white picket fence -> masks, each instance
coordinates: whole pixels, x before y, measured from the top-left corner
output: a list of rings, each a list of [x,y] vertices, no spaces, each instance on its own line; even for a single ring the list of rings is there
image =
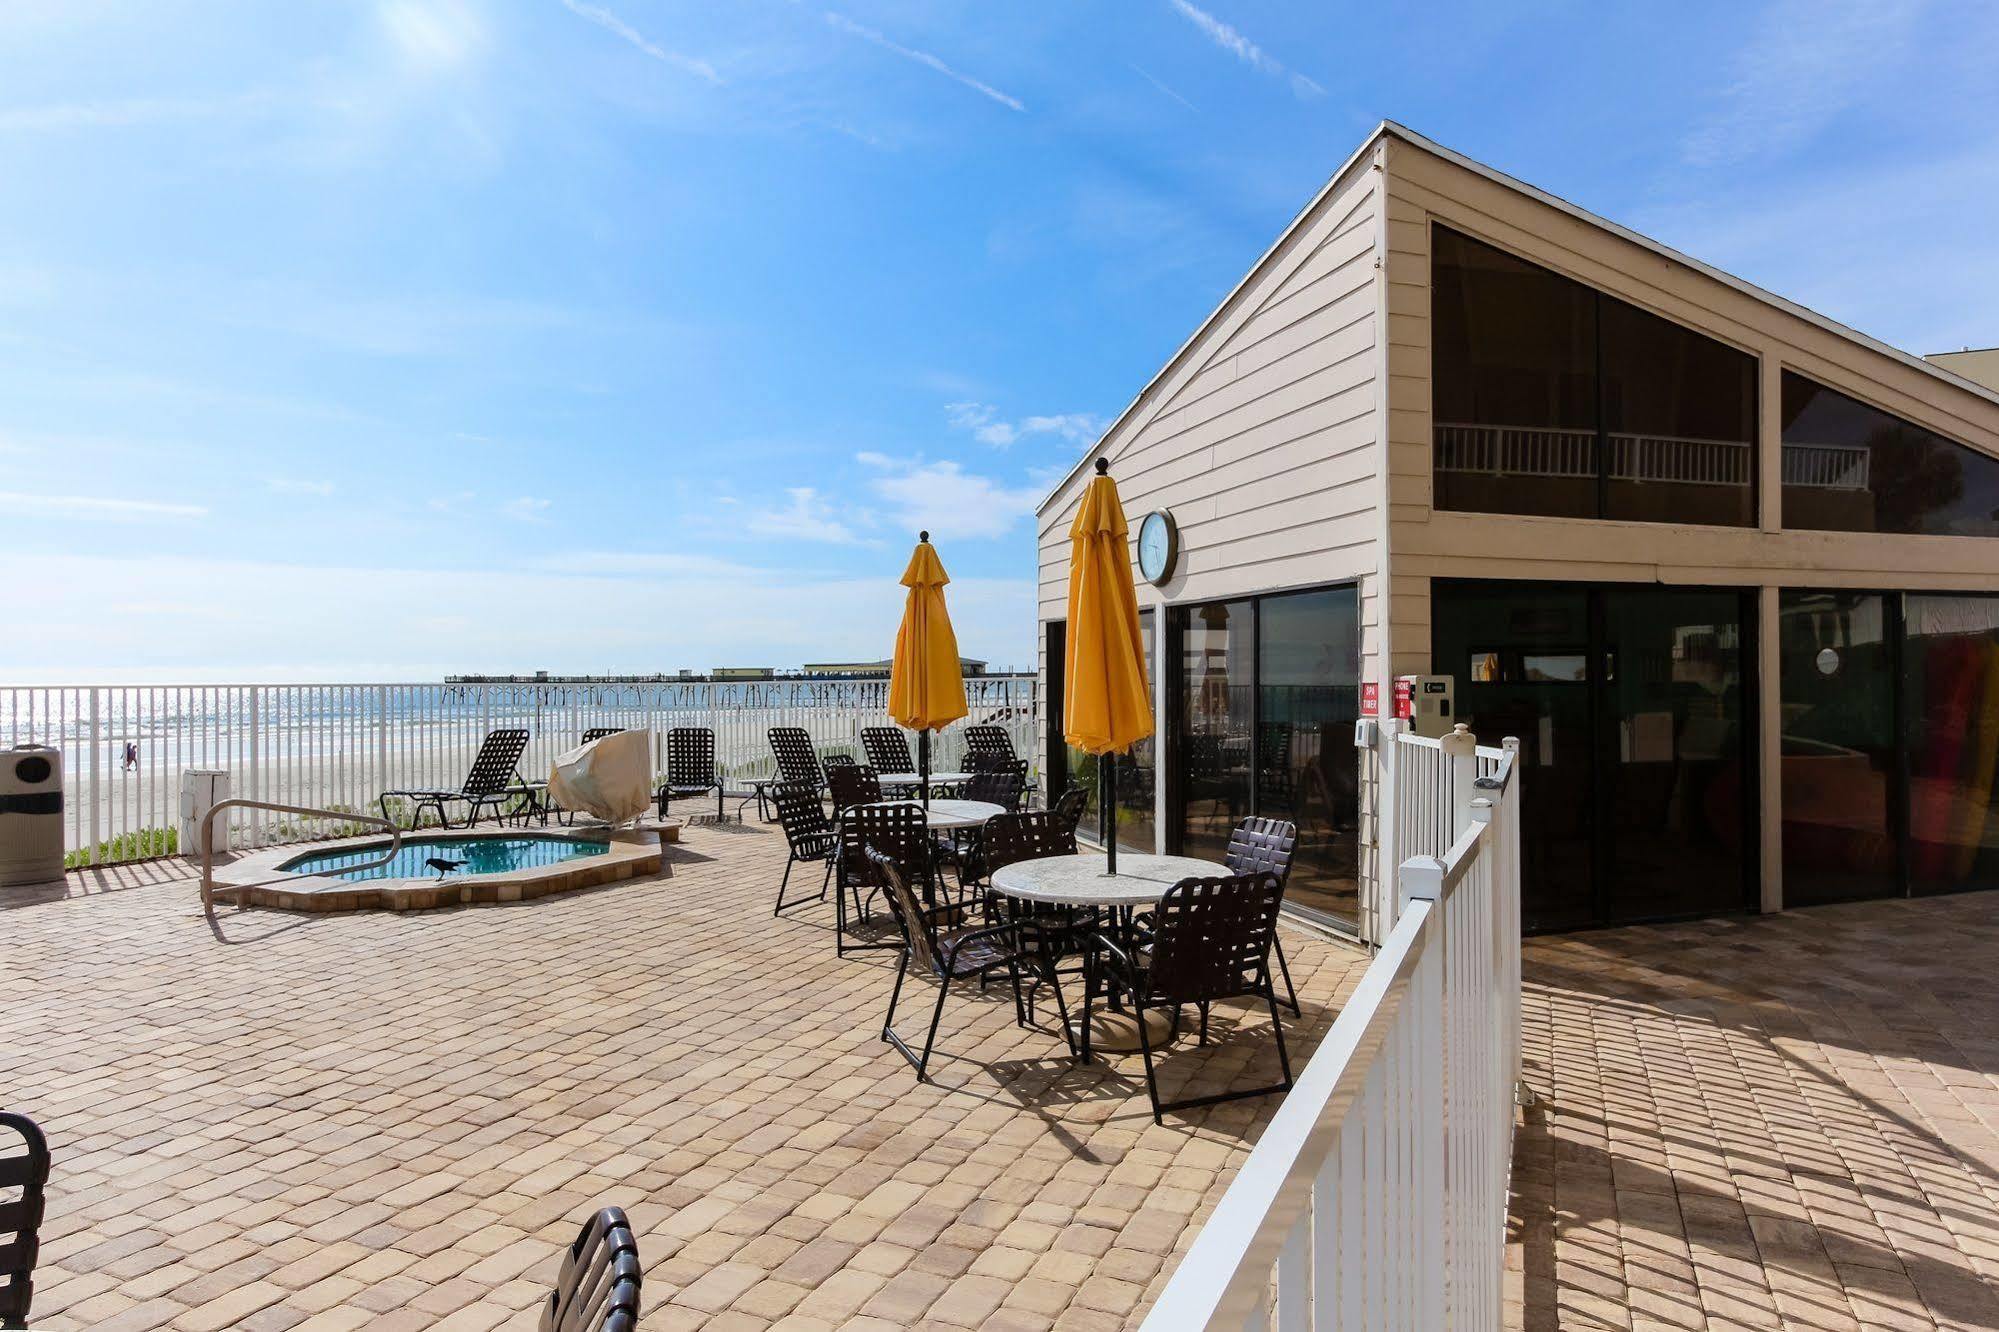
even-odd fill
[[[1440,742],[1397,733],[1391,724],[1378,739],[1389,778],[1378,825],[1406,851],[1394,875],[1396,905],[1387,940],[1143,1323],[1143,1332],[1221,1329],[1492,1329],[1500,1326],[1507,1207],[1520,1033],[1519,837],[1517,748],[1481,749],[1463,731]]]
[[[160,832],[179,823],[179,774],[190,767],[228,770],[234,796],[282,804],[366,812],[385,789],[459,786],[486,732],[499,727],[528,728],[531,741],[519,767],[524,778],[546,778],[551,760],[596,727],[645,728],[656,736],[655,769],[664,767],[663,736],[672,726],[705,726],[715,731],[719,774],[733,792],[773,770],[766,732],[779,724],[804,727],[823,752],[860,752],[860,728],[888,724],[886,680],[799,679],[752,681],[0,686],[0,747],[36,742],[61,749],[65,763],[65,844],[91,864],[162,853]],[[1019,753],[1033,754],[1037,703],[1035,677],[1007,675],[966,679],[970,715],[935,739],[935,763],[945,769],[961,761],[965,724],[1006,725]],[[233,828],[235,845],[260,845],[324,835],[325,827],[259,812],[245,813]]]

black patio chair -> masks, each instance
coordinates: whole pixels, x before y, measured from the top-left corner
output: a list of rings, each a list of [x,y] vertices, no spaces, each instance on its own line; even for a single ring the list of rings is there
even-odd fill
[[[592,1215],[566,1253],[556,1283],[543,1310],[539,1332],[634,1332],[637,1326],[643,1275],[635,1238],[625,1213],[618,1207],[606,1207]]]
[[[1013,983],[1017,1020],[1027,1022],[1018,976],[1023,959],[1018,943],[1021,927],[1011,924],[970,927],[956,925],[952,907],[927,907],[921,902],[896,858],[869,846],[864,853],[884,887],[884,893],[904,937],[897,972],[882,1030],[883,1039],[893,1045],[916,1070],[919,1081],[927,1081],[927,1062],[933,1048],[952,980],[982,978],[1004,968]],[[904,978],[913,968],[938,985],[938,996],[921,1054],[914,1052],[892,1026]],[[1067,1017],[1059,986],[1056,992],[1066,1032]]]
[[[33,1292],[33,1274],[38,1258],[39,1236],[51,1159],[46,1139],[35,1121],[21,1114],[0,1110],[0,1129],[10,1130],[21,1139],[20,1152],[11,1151],[12,1143],[0,1138],[0,1196],[0,1328],[26,1329]],[[8,1202],[6,1196],[17,1191],[19,1196]]]
[[[1296,824],[1272,818],[1252,817],[1241,821],[1235,828],[1223,859],[1230,871],[1237,875],[1267,872],[1275,874],[1286,888],[1297,840]],[[1272,947],[1286,993],[1285,1005],[1298,1017],[1302,1017],[1279,935],[1273,934]]]
[[[411,828],[418,826],[423,809],[434,809],[441,825],[448,829],[451,825],[445,811],[448,803],[465,803],[469,808],[465,827],[475,826],[482,808],[491,807],[497,812],[511,800],[526,801],[526,813],[540,805],[533,788],[521,778],[517,768],[529,739],[528,729],[508,728],[489,732],[459,789],[404,789],[384,791],[377,800],[384,819],[391,818],[387,803],[391,797],[411,801]]]
[[[1088,791],[1084,787],[1071,784],[1059,795],[1050,809],[1064,820],[1072,837],[1077,831],[1088,803]]]
[[[804,904],[809,900],[823,901],[834,870],[839,847],[834,826],[828,819],[817,789],[804,783],[780,783],[769,789],[787,842],[788,857],[773,914],[780,915],[786,909]],[[789,877],[794,865],[801,863],[823,863],[826,867],[817,899],[784,900]]]
[[[776,771],[772,777],[750,779],[750,794],[742,802],[745,807],[752,797],[758,802],[760,819],[769,822],[769,796],[771,789],[780,784],[808,784],[816,793],[825,790],[825,776],[809,734],[804,728],[786,726],[769,728],[766,735],[772,751]]]
[[[858,805],[875,803],[882,800],[882,792],[877,773],[874,767],[849,763],[843,764],[828,764],[826,772],[830,797],[835,819],[840,818],[846,810]]]
[[[1019,757],[1005,727],[991,724],[981,724],[965,727],[964,738],[967,754],[967,771],[976,770],[976,759],[986,756],[998,757],[1009,762],[1016,761]]]
[[[964,799],[1000,805],[1005,810],[1016,813],[1020,810],[1026,783],[1026,764],[1022,761],[1013,761],[1001,766],[989,766],[973,772],[961,791]]]
[[[920,806],[909,801],[857,805],[847,810],[838,823],[839,857],[835,872],[836,926],[836,954],[902,947],[896,942],[847,943],[853,921],[865,922],[871,919],[869,903],[875,893],[887,893],[888,887],[869,855],[870,848],[892,858],[909,880],[928,881],[931,852],[926,818]],[[851,899],[853,909],[851,918],[847,907]]]
[[[862,727],[861,740],[869,763],[881,773],[912,773],[917,771],[917,765],[911,753],[905,734],[899,727]]]
[[[615,727],[597,727],[586,729],[582,735],[581,744],[587,745],[615,734],[620,734],[629,728]]]
[[[1268,961],[1284,887],[1276,874],[1267,872],[1239,876],[1185,879],[1166,891],[1156,912],[1148,946],[1138,947],[1128,935],[1122,943],[1108,933],[1097,936],[1096,965],[1110,971],[1131,1006],[1140,1041],[1155,1123],[1163,1123],[1163,1112],[1288,1091],[1293,1083]],[[1200,1011],[1199,1042],[1207,1043],[1209,1010],[1214,1002],[1237,997],[1263,998],[1272,1020],[1284,1080],[1278,1084],[1168,1102],[1160,1101],[1151,1039],[1144,1018],[1146,1009],[1180,1009],[1192,1003]],[[1091,1017],[1086,985],[1082,1046],[1089,1049]]]
[[[658,816],[663,820],[667,817],[672,799],[714,792],[717,806],[716,819],[718,823],[724,820],[724,790],[716,770],[715,757],[715,736],[713,730],[705,727],[674,727],[667,734],[666,781],[660,787],[656,797]]]
[[[1022,950],[1035,958],[1034,976],[1024,993],[1027,1021],[1033,1021],[1035,991],[1043,981],[1059,989],[1058,966],[1065,957],[1082,956],[1085,941],[1081,932],[1086,913],[1073,908],[1031,903],[988,888],[983,903],[985,918],[992,923],[1032,924],[1033,930],[1022,937]],[[1055,811],[1040,810],[1001,814],[988,821],[979,832],[976,871],[989,885],[992,874],[1012,864],[1035,859],[1078,854],[1075,830]]]

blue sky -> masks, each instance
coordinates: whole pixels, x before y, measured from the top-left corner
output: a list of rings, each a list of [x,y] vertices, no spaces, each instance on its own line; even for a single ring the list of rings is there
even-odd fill
[[[209,3],[11,0],[0,10],[0,568],[0,679],[420,678],[460,669],[606,672],[886,655],[900,605],[896,579],[918,526],[937,533],[964,650],[1003,665],[1032,660],[1033,503],[1183,340],[1382,116],[1918,353],[1999,342],[1999,7],[1976,3],[1322,6],[1246,0],[1009,4],[643,0],[366,0]]]

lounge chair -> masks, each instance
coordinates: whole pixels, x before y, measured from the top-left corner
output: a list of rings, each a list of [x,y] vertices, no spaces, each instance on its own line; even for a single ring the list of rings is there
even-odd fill
[[[676,727],[669,730],[667,737],[666,781],[659,787],[656,798],[659,818],[663,820],[667,817],[672,799],[714,792],[717,804],[716,821],[721,823],[725,817],[723,785],[717,774],[715,760],[715,734],[710,728]]]
[[[522,779],[517,769],[529,738],[529,730],[512,728],[492,731],[486,736],[466,778],[458,789],[402,789],[383,792],[378,801],[384,819],[392,819],[387,802],[392,797],[412,802],[410,827],[418,826],[424,808],[434,809],[443,828],[452,827],[446,812],[446,804],[463,803],[469,807],[465,828],[475,826],[482,808],[493,807],[497,821],[501,816],[499,812],[510,800],[525,800],[531,810],[539,805],[534,788]]]
[[[555,1287],[544,1306],[538,1332],[636,1332],[643,1277],[636,1241],[625,1213],[618,1207],[605,1207],[589,1218],[565,1254]]]
[[[33,1279],[51,1159],[45,1136],[33,1120],[21,1114],[0,1111],[0,1127],[20,1137],[19,1150],[0,1154],[0,1196],[18,1191],[15,1202],[0,1204],[0,1328],[26,1328],[33,1291]]]

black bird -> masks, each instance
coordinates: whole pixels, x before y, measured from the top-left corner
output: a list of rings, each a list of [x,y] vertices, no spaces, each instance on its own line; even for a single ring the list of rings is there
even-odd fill
[[[450,873],[462,867],[465,862],[461,860],[454,860],[442,857],[431,857],[426,860],[427,867],[436,870],[442,876]]]

